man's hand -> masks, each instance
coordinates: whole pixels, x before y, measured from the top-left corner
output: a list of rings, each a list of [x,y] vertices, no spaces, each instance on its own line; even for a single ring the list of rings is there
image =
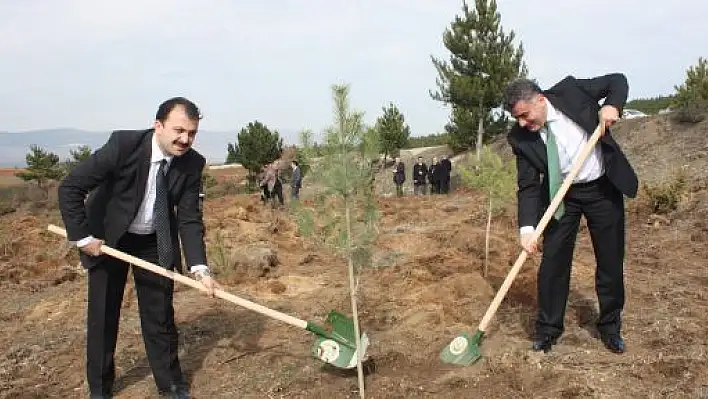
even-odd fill
[[[102,254],[101,247],[104,244],[104,240],[97,239],[93,239],[87,244],[79,248],[81,251],[90,256],[96,257]]]
[[[604,123],[605,127],[606,128],[610,127],[619,120],[619,112],[617,108],[611,105],[605,105],[600,109],[599,114],[600,123]]]
[[[214,297],[215,289],[221,289],[221,286],[213,279],[211,275],[204,271],[199,271],[201,272],[196,272],[196,279],[207,289],[207,293],[210,297]]]
[[[529,233],[521,234],[520,239],[521,245],[526,252],[530,255],[535,254],[539,249],[537,241],[532,240],[533,232]]]

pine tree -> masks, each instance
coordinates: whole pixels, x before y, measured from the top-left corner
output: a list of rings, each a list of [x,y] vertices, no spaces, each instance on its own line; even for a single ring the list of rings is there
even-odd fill
[[[37,185],[48,194],[48,188],[47,183],[52,180],[58,180],[63,177],[64,171],[60,162],[59,156],[51,152],[49,152],[36,145],[32,145],[29,152],[26,157],[27,168],[22,172],[15,173],[16,176],[26,181],[36,181]]]
[[[357,348],[361,348],[357,305],[358,277],[360,269],[371,264],[372,252],[376,237],[377,208],[373,192],[373,166],[379,154],[380,142],[377,129],[367,129],[362,122],[363,113],[350,110],[348,99],[349,85],[336,85],[332,87],[334,102],[334,124],[326,130],[324,139],[325,145],[319,147],[323,157],[315,159],[312,131],[302,131],[301,136],[303,153],[307,155],[310,167],[309,184],[322,188],[315,193],[314,206],[309,207],[298,203],[293,209],[301,234],[314,240],[338,255],[347,262],[348,268],[350,296],[356,337]],[[357,358],[357,368],[360,396],[364,398],[364,383],[361,358]]]
[[[226,164],[230,164],[239,163],[241,158],[240,154],[237,150],[236,146],[232,143],[228,143],[227,146],[227,156],[225,162]]]
[[[277,131],[272,131],[265,125],[259,121],[255,121],[250,123],[238,133],[238,140],[236,145],[228,143],[228,148],[227,163],[239,162],[249,173],[248,178],[249,184],[253,185],[258,174],[263,170],[263,166],[276,160],[280,157],[283,151],[283,141]]]
[[[89,158],[92,152],[90,146],[86,145],[82,145],[74,149],[70,149],[69,154],[70,158],[65,161],[63,166],[66,174],[74,167],[79,163]]]
[[[684,122],[696,123],[705,119],[708,114],[708,60],[700,57],[697,64],[690,67],[686,72],[686,78],[683,84],[679,86],[675,86],[676,94],[672,105],[677,108],[677,117],[679,121]]]
[[[375,127],[378,131],[381,142],[381,151],[383,151],[385,158],[390,154],[395,154],[407,144],[410,134],[410,127],[405,123],[405,119],[397,107],[393,103],[389,103],[389,107],[382,107],[383,115],[377,118]]]
[[[526,76],[527,70],[523,58],[524,51],[521,42],[517,48],[513,43],[515,36],[514,32],[505,33],[501,25],[501,17],[495,0],[475,0],[475,10],[470,10],[467,3],[463,1],[462,16],[457,16],[443,35],[443,43],[451,53],[449,63],[432,57],[432,61],[438,73],[437,83],[438,91],[429,93],[432,98],[452,106],[450,122],[446,129],[450,136],[450,145],[456,150],[466,149],[476,142],[478,160],[481,155],[484,129],[492,121],[491,110],[501,104],[503,89],[513,79]],[[496,129],[488,129],[487,136],[502,131],[507,119],[503,115]],[[473,136],[475,120],[477,125],[477,138]]]

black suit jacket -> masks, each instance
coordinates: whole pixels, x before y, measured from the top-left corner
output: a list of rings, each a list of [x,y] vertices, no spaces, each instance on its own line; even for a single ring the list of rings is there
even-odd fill
[[[428,169],[426,164],[424,163],[420,164],[416,163],[413,168],[413,176],[414,184],[417,185],[425,184],[426,182],[426,177],[428,173]]]
[[[75,241],[91,235],[105,240],[106,245],[114,247],[125,233],[136,216],[145,194],[146,179],[149,174],[153,129],[143,130],[126,130],[113,132],[106,144],[72,169],[59,186],[59,206],[69,241]],[[187,265],[207,264],[204,240],[204,228],[199,199],[202,172],[205,164],[205,158],[191,148],[186,154],[172,159],[167,176],[170,195],[170,223],[175,262],[174,267],[182,273],[181,249],[177,231],[182,238]],[[92,257],[81,253],[81,259],[85,268],[90,269],[105,259],[106,255]]]
[[[621,74],[610,74],[590,79],[579,79],[568,76],[546,91],[544,95],[553,106],[580,126],[589,138],[599,123],[599,100],[606,99],[602,104],[616,106],[621,116],[628,94],[628,84],[625,76]],[[513,152],[516,156],[518,187],[518,218],[520,226],[535,226],[550,203],[547,178],[541,181],[540,175],[547,173],[547,163],[546,148],[539,132],[532,132],[516,124],[509,132],[507,138]],[[636,197],[638,186],[638,177],[608,129],[599,142],[602,151],[605,174],[610,182],[622,193],[631,198]]]

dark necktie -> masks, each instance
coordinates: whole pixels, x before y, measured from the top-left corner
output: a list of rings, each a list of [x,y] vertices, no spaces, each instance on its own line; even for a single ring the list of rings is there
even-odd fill
[[[165,172],[167,160],[163,159],[160,163],[156,178],[156,195],[154,205],[154,211],[153,216],[157,239],[157,245],[159,261],[160,265],[171,270],[172,262],[172,246],[170,230],[169,207],[166,172]]]

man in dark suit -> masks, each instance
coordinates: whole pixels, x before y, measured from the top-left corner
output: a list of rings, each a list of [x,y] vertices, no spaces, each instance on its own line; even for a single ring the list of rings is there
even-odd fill
[[[396,157],[394,163],[393,180],[396,187],[396,194],[399,198],[403,196],[403,185],[406,179],[405,174],[405,164],[401,161],[400,157]]]
[[[199,197],[205,158],[192,148],[201,115],[197,106],[186,98],[178,97],[166,101],[158,107],[153,129],[112,132],[107,143],[71,171],[59,186],[59,205],[69,240],[79,246],[82,264],[88,271],[87,352],[87,379],[92,398],[110,397],[115,376],[114,358],[121,305],[129,264],[100,253],[102,243],[168,269],[183,272],[179,234],[189,269],[211,294],[217,284],[210,276],[205,252],[204,229]],[[172,398],[189,398],[189,393],[178,359],[178,334],[174,319],[172,280],[140,268],[134,268],[133,272],[138,300],[142,331],[148,359],[159,393]]]
[[[446,155],[442,155],[441,159],[439,163],[440,171],[440,193],[445,194],[449,193],[451,177],[451,172],[452,166],[451,162]]]
[[[413,172],[414,192],[415,195],[425,195],[426,177],[428,173],[428,169],[421,156],[419,156],[416,163],[413,168]]]
[[[584,164],[544,233],[542,259],[538,274],[538,310],[533,349],[548,352],[564,330],[563,322],[569,290],[572,258],[581,215],[585,215],[594,248],[597,265],[596,286],[600,310],[597,326],[602,341],[608,349],[619,354],[625,351],[625,344],[621,334],[621,318],[625,300],[623,273],[625,238],[624,195],[633,198],[637,195],[638,180],[635,172],[608,130],[604,134]],[[580,79],[569,76],[544,92],[534,82],[524,79],[513,81],[505,90],[505,106],[518,121],[508,134],[508,141],[516,157],[518,177],[518,214],[522,247],[531,255],[539,249],[537,243],[530,240],[535,227],[574,161],[601,120],[609,127],[618,120],[628,96],[628,84],[624,75],[617,73],[587,79]],[[604,99],[602,107],[597,103]]]

